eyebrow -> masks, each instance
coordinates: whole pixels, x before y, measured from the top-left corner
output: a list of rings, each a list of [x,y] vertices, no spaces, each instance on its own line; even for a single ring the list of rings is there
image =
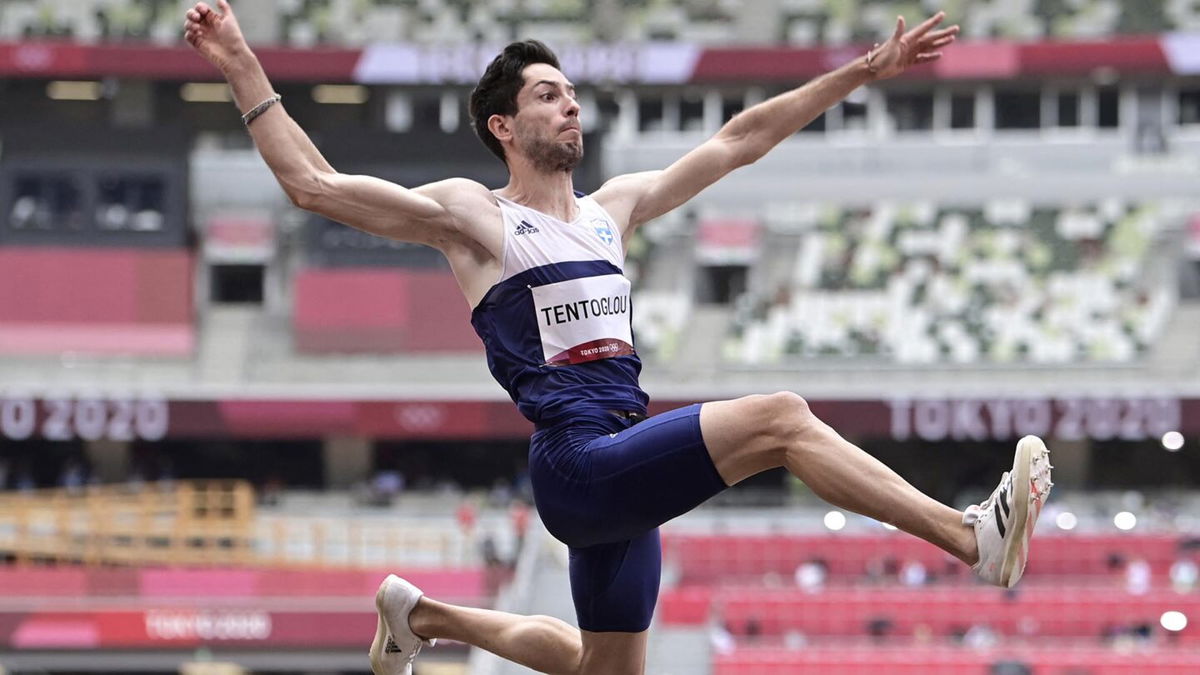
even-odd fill
[[[556,88],[560,87],[560,83],[558,82],[546,79],[542,79],[535,83],[535,87],[542,84],[546,84]],[[575,92],[575,87],[573,84],[567,83],[565,87],[568,91]]]

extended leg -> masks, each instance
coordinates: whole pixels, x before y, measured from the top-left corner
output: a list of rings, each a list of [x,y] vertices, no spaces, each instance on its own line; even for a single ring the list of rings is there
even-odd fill
[[[892,524],[898,528],[933,543],[970,565],[979,560],[974,529],[963,524],[963,513],[926,496],[877,459],[841,437],[837,432],[813,415],[802,398],[791,392],[704,404],[701,413],[701,425],[705,443],[722,478],[731,485],[766,469],[782,466],[798,477],[819,496],[833,505]]]

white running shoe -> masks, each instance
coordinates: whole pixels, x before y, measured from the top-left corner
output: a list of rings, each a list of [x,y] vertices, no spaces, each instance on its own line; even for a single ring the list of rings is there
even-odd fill
[[[388,575],[379,586],[375,602],[378,614],[377,631],[369,652],[371,666],[374,675],[412,675],[412,662],[423,645],[434,646],[436,639],[425,640],[414,634],[409,625],[409,615],[423,594],[421,590],[409,582],[394,575]]]
[[[1037,520],[1051,488],[1049,454],[1042,440],[1035,436],[1026,436],[1018,442],[1012,471],[1004,473],[998,486],[988,499],[981,504],[969,506],[963,514],[963,524],[974,526],[980,559],[972,568],[981,579],[993,585],[1012,588],[1021,577],[1028,559],[1029,543]]]

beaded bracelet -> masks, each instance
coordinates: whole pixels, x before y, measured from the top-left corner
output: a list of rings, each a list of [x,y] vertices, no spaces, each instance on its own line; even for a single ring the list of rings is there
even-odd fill
[[[248,126],[255,119],[262,114],[273,105],[281,101],[281,95],[277,93],[258,104],[241,116],[244,125]]]

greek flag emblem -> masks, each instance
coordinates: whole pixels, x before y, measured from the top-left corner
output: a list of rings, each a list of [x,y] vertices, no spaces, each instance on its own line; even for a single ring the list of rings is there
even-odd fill
[[[607,245],[611,245],[615,239],[613,231],[605,221],[601,220],[595,220],[593,223],[594,230],[597,236]]]

